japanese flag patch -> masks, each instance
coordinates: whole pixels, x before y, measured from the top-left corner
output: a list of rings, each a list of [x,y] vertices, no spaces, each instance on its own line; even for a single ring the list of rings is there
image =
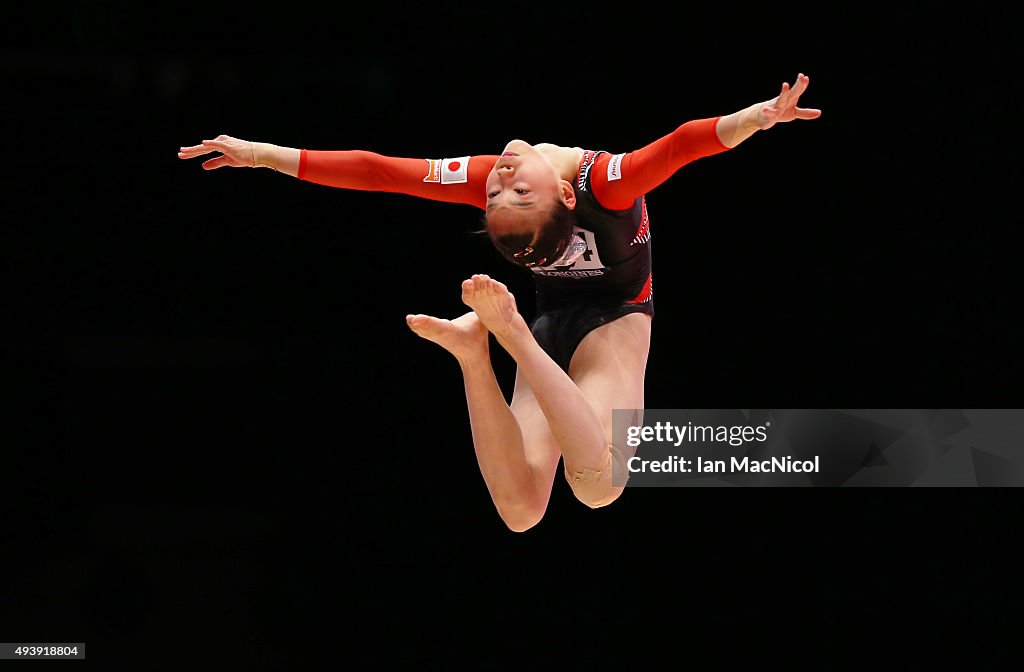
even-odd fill
[[[449,184],[464,183],[468,182],[468,167],[470,156],[455,158],[447,158],[442,161],[441,166],[440,182],[443,184]]]

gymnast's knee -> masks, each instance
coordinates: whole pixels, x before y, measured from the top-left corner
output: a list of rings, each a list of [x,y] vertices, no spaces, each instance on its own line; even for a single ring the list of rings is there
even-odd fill
[[[514,501],[501,503],[496,502],[498,514],[507,527],[514,532],[525,532],[538,524],[546,512],[546,503],[534,503],[523,501]]]
[[[597,469],[584,468],[580,469],[570,469],[567,465],[564,474],[576,498],[589,507],[593,509],[604,507],[612,503],[621,495],[623,488],[612,486],[612,475],[613,469],[612,453],[610,449],[603,464]]]

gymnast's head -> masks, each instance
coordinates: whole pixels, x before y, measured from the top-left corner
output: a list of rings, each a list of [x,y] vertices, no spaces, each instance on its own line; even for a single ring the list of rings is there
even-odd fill
[[[531,145],[521,140],[512,140],[505,148],[487,177],[485,222],[488,235],[501,254],[513,263],[526,267],[550,265],[560,258],[568,249],[573,237],[573,210],[577,201],[571,183],[561,179],[554,165]]]

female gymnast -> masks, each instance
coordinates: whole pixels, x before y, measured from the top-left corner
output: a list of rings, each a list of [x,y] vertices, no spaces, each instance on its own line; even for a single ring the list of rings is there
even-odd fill
[[[223,167],[267,167],[299,179],[331,187],[399,193],[440,201],[467,204],[483,209],[486,232],[499,251],[512,262],[533,271],[536,287],[536,317],[527,325],[506,285],[483,274],[462,282],[462,301],[472,310],[452,320],[417,314],[405,317],[412,331],[450,351],[461,367],[478,466],[500,517],[511,530],[524,531],[539,523],[546,510],[560,457],[564,474],[577,498],[593,509],[616,501],[624,487],[612,483],[613,464],[623,470],[628,448],[612,436],[612,409],[643,409],[645,370],[649,351],[653,305],[649,219],[644,195],[691,161],[731,149],[761,130],[797,119],[816,119],[822,111],[796,107],[810,80],[800,73],[793,87],[783,82],[779,95],[729,115],[690,121],[641,149],[619,154],[511,140],[499,155],[478,155],[436,160],[388,157],[361,150],[330,151],[297,149],[221,136],[179,150],[182,160],[219,152],[202,164],[206,171]],[[517,371],[511,404],[505,402],[489,358],[489,333],[515,359]]]

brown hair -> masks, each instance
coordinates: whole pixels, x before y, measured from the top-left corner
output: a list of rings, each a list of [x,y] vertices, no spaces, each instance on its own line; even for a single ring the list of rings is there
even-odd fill
[[[550,263],[562,254],[572,235],[574,218],[573,213],[562,200],[555,198],[553,207],[545,214],[535,232],[524,232],[496,234],[487,225],[486,214],[484,218],[484,230],[503,257],[520,266],[528,267]]]

